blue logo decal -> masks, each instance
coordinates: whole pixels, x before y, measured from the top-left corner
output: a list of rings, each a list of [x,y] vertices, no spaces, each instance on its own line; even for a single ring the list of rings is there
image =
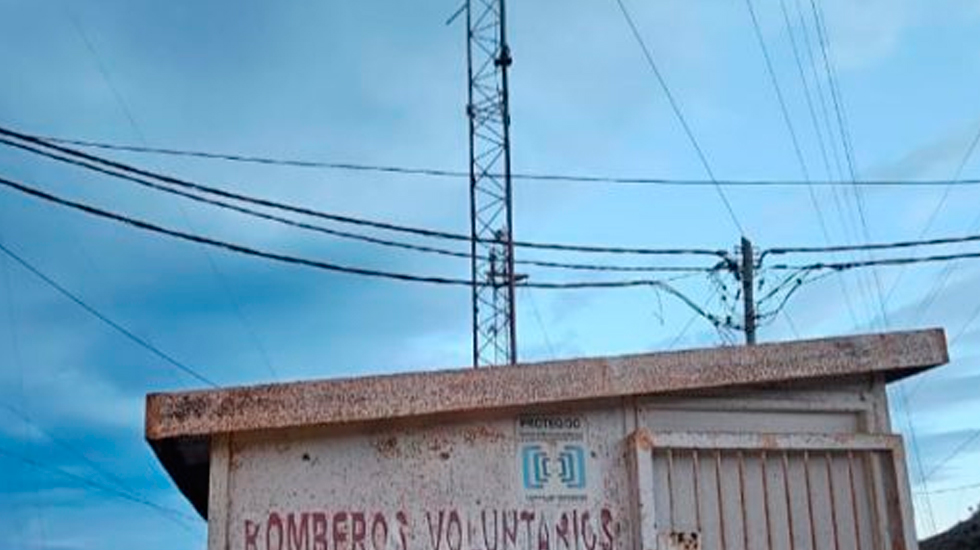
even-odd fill
[[[585,487],[585,451],[580,445],[565,445],[560,453],[558,458],[560,466],[560,480],[564,486],[570,489],[581,489]]]
[[[533,444],[523,446],[521,450],[521,459],[524,488],[528,490],[543,490],[553,478],[564,488],[573,490],[584,489],[586,485],[585,449],[581,445],[569,444],[562,446],[555,457],[550,456],[550,452],[541,445]],[[557,469],[551,467],[557,465]]]
[[[525,489],[543,489],[549,477],[548,464],[550,459],[547,454],[540,445],[529,445],[522,448],[523,478]]]

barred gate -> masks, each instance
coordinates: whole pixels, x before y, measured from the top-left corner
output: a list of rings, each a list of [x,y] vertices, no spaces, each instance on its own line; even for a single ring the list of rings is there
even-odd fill
[[[914,550],[916,545],[911,518],[906,517],[909,496],[899,436],[854,434],[785,434],[682,432],[652,432],[638,430],[630,438],[635,507],[639,516],[633,527],[641,550],[691,549],[746,550]]]

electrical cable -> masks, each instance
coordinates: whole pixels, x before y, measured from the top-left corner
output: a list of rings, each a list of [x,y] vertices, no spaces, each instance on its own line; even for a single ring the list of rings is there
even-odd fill
[[[842,95],[831,58],[829,37],[820,8],[815,0],[809,0],[817,32],[821,55],[828,79],[828,84],[831,94],[832,102],[836,116],[848,172],[852,183],[858,180],[855,164],[852,142],[846,115],[846,110]],[[865,211],[863,196],[858,186],[852,184],[851,188],[853,193],[864,240],[869,243],[872,239]],[[890,325],[880,279],[876,269],[872,269],[873,291],[869,293],[876,296],[882,323],[886,329]],[[867,251],[868,261],[874,260],[872,253]]]
[[[532,311],[543,337],[550,356],[550,360],[556,360],[558,356],[549,335],[545,324],[543,320],[536,302],[530,289],[525,289],[525,293],[532,307]]]
[[[104,480],[123,492],[145,500],[150,500],[141,495],[118,476],[101,467],[98,463],[90,459],[79,449],[70,443],[57,437],[21,410],[7,403],[0,402],[0,407],[23,422],[41,433],[49,440],[83,462]],[[193,520],[197,518],[174,509],[166,508],[170,513],[178,517]]]
[[[809,116],[819,148],[821,158],[827,178],[833,179],[834,175],[831,166],[824,137],[814,104],[796,37],[785,0],[779,0],[780,8],[790,41],[793,56],[802,88]],[[804,36],[800,43],[805,47],[813,75],[816,92],[820,97],[825,122],[828,126],[828,140],[832,139],[825,103],[819,81],[817,77],[809,34],[798,0],[794,0]],[[845,301],[852,322],[855,326],[859,324],[851,295],[845,280],[842,276],[837,281]],[[829,244],[831,239],[814,191],[814,185],[808,185],[807,189],[821,225],[825,240]],[[842,226],[846,226],[844,210],[836,188],[831,189],[838,216],[842,221]],[[839,159],[834,148],[835,159],[839,168]]]
[[[186,374],[211,387],[217,387],[217,384],[196,370],[175,359],[147,341],[100,312],[24,259],[10,249],[4,244],[0,242],[0,250],[23,267],[83,309],[101,321],[122,334],[132,341]],[[7,185],[6,180],[0,179],[0,183]]]
[[[193,532],[187,522],[177,519],[185,515],[177,510],[166,507],[151,501],[98,482],[55,466],[46,465],[36,460],[15,453],[4,448],[0,448],[0,456],[22,463],[36,469],[61,476],[78,482],[86,486],[103,492],[109,495],[145,506],[158,512],[189,532]]]
[[[512,179],[517,180],[547,182],[588,183],[693,187],[712,186],[719,185],[725,187],[804,187],[809,186],[832,187],[850,186],[885,187],[909,187],[980,186],[980,179],[972,178],[949,180],[900,180],[896,179],[845,181],[834,179],[814,179],[810,181],[786,179],[718,179],[714,181],[701,179],[562,174],[554,173],[513,173]],[[216,160],[277,166],[425,176],[439,178],[466,179],[470,176],[467,171],[436,168],[428,168],[341,162],[305,160],[179,149],[141,146],[89,140],[64,138],[45,135],[29,134],[34,137],[51,143],[114,151]]]
[[[790,116],[782,90],[774,70],[770,54],[762,33],[754,7],[751,0],[744,0],[749,13],[755,35],[759,44],[764,59],[767,72],[778,102],[781,114],[789,134],[797,162],[805,181],[809,182],[811,178],[794,125]],[[811,185],[808,189],[811,203],[817,214],[818,222],[825,237],[829,242],[830,238],[824,217]]]
[[[733,223],[742,235],[746,234],[727,196],[721,186],[717,184],[716,178],[704,152],[682,112],[657,64],[625,5],[623,0],[615,0],[634,37],[641,49],[649,67],[650,67],[670,105],[672,110],[683,129],[710,180],[715,183],[714,187],[722,201]]]
[[[446,277],[418,275],[334,264],[313,259],[299,257],[265,251],[238,244],[171,229],[60,197],[5,178],[0,177],[0,185],[30,196],[99,217],[111,220],[152,233],[160,234],[180,240],[206,245],[241,254],[294,265],[298,265],[326,271],[401,281],[461,286],[490,285],[494,283],[475,283],[470,280]],[[713,316],[701,308],[684,294],[663,281],[652,279],[634,279],[630,280],[556,282],[521,282],[516,286],[530,288],[555,289],[601,289],[643,287],[656,287],[677,298],[706,318],[714,320]],[[58,289],[88,310],[132,338],[137,337],[98,313],[58,285]],[[17,256],[12,256],[51,284],[56,284]],[[180,366],[186,372],[195,372],[187,367]],[[5,248],[0,248],[4,253],[14,254]],[[169,357],[152,347],[162,357]]]
[[[471,236],[452,232],[407,226],[357,217],[334,214],[289,204],[253,197],[150,171],[71,149],[48,143],[41,139],[0,127],[0,134],[24,141],[74,157],[132,174],[149,178],[199,192],[270,208],[345,223],[436,238],[470,242]],[[726,257],[726,252],[718,250],[681,248],[665,249],[603,246],[515,241],[513,246],[518,247],[576,252],[649,255],[704,255]]]
[[[939,276],[934,282],[924,300],[917,309],[916,322],[920,320],[936,301],[956,268],[956,264],[949,264],[944,267]],[[980,138],[980,128],[961,159],[953,178],[958,178],[974,153]],[[927,233],[950,193],[952,187],[947,185],[940,200],[937,204],[920,234],[920,238]],[[904,272],[900,271],[886,298],[890,298],[896,289]],[[971,230],[975,230],[979,217],[970,225]]]
[[[0,137],[0,143],[49,158],[127,181],[156,190],[253,217],[315,232],[385,246],[470,260],[470,253],[431,246],[415,244],[379,238],[363,234],[334,229],[322,225],[312,224],[264,212],[217,199],[210,198],[159,184],[147,179],[113,171],[94,164],[58,155],[24,144]],[[697,272],[713,269],[709,267],[689,266],[627,266],[617,265],[572,263],[538,260],[515,260],[515,264],[549,268],[587,271],[628,272]]]
[[[962,452],[980,436],[980,430],[973,430],[971,434],[966,438],[950,453],[936,463],[925,476],[925,479],[929,479],[946,465],[950,461]]]
[[[809,246],[787,247],[775,247],[767,249],[761,252],[760,256],[793,254],[794,253],[822,253],[873,250],[893,249],[943,245],[980,241],[980,234],[976,235],[967,235],[959,237],[947,237],[922,240],[900,241],[881,243],[871,243],[855,245]]]
[[[840,271],[857,268],[879,266],[890,266],[947,261],[980,258],[980,252],[963,253],[917,257],[891,258],[881,258],[873,260],[844,262],[820,262],[803,265],[794,265],[780,264],[769,266],[772,270],[829,269]]]
[[[956,492],[980,488],[980,482],[976,483],[969,484],[932,490],[929,491],[928,494],[940,494],[952,492]],[[925,494],[924,490],[914,493],[917,494]]]

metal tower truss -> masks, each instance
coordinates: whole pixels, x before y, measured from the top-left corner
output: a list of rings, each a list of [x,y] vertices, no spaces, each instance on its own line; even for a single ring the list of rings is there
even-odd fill
[[[467,47],[468,99],[470,178],[473,332],[473,367],[516,363],[515,285],[512,228],[512,203],[509,125],[508,70],[512,61],[506,40],[504,0],[467,0],[466,9],[468,36]]]

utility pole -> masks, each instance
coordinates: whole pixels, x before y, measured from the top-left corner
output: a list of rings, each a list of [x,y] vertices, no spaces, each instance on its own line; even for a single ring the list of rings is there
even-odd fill
[[[514,364],[517,359],[514,257],[512,227],[512,201],[508,72],[512,60],[506,38],[504,0],[466,0],[469,143],[473,352],[473,367]]]
[[[741,268],[740,278],[742,285],[745,339],[747,345],[754,345],[756,342],[756,319],[754,297],[754,260],[752,243],[744,235],[741,239]]]

